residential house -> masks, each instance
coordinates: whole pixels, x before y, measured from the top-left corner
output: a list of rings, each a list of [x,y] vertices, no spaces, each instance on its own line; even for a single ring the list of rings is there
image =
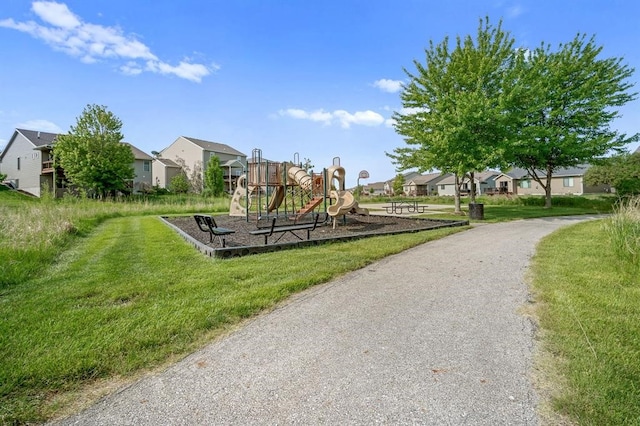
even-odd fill
[[[13,187],[37,196],[41,196],[43,188],[55,189],[55,196],[62,196],[68,184],[65,179],[64,170],[53,167],[53,147],[58,134],[46,132],[21,129],[16,129],[4,150],[0,155],[0,172],[7,175],[7,180]],[[130,144],[127,143],[135,157],[134,163],[135,177],[131,184],[133,192],[143,191],[152,185],[151,165],[152,157]]]
[[[377,196],[384,195],[385,193],[385,182],[374,182],[363,186],[363,193],[372,196]]]
[[[551,195],[579,195],[591,193],[598,193],[611,192],[611,185],[604,185],[590,186],[585,183],[584,176],[590,165],[578,165],[580,166],[560,169],[553,173],[551,181]],[[531,177],[525,169],[517,168],[505,173],[502,173],[496,177],[496,185],[501,189],[505,188],[507,192],[519,195],[545,195],[544,189],[534,180]],[[546,177],[546,173],[542,171],[536,171],[536,174],[544,180]]]
[[[481,195],[485,193],[493,191],[496,187],[496,183],[495,179],[500,175],[500,172],[488,170],[489,171],[478,172],[474,173],[474,178],[476,190],[476,195]],[[445,196],[455,196],[455,176],[450,174],[438,182],[438,195]],[[461,191],[463,194],[471,192],[471,182],[468,176],[462,180]]]
[[[394,195],[394,187],[394,182],[397,176],[394,176],[393,178],[384,182],[384,193],[387,195]],[[403,174],[404,181],[405,183],[414,178],[421,175],[420,173],[416,172],[408,172]],[[400,194],[395,194],[396,195],[402,195]]]
[[[425,196],[438,195],[438,183],[447,177],[449,174],[435,173],[415,176],[403,185],[403,191],[406,195],[413,196]]]
[[[186,173],[188,178],[196,185],[204,180],[204,172],[210,159],[215,156],[219,158],[223,173],[225,185],[225,191],[232,193],[236,185],[237,178],[243,174],[247,168],[247,155],[225,144],[207,141],[190,137],[180,136],[174,142],[159,153],[153,161],[153,167],[154,185],[167,189],[173,177],[182,171]]]

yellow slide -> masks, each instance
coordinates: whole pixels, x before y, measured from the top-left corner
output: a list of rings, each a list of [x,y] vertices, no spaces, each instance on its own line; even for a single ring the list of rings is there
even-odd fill
[[[336,203],[327,208],[327,212],[333,219],[333,226],[335,229],[336,223],[336,219],[337,217],[351,212],[361,214],[369,215],[368,209],[359,207],[354,195],[349,191],[331,191],[331,197],[337,199]]]

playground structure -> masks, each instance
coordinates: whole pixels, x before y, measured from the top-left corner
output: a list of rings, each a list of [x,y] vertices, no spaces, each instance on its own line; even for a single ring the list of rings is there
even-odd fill
[[[333,219],[333,225],[335,229],[337,218],[348,213],[369,214],[368,209],[360,208],[353,194],[345,189],[345,170],[340,165],[339,157],[333,158],[333,165],[317,173],[303,169],[296,154],[293,162],[275,162],[263,160],[261,150],[254,148],[246,173],[238,178],[236,189],[233,194],[230,206],[230,216],[246,217],[248,222],[253,215],[256,220],[273,217],[284,217],[295,223],[312,211],[323,212]]]

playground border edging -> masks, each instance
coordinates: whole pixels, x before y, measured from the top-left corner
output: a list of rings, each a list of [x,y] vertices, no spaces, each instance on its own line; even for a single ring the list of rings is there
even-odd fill
[[[412,233],[449,227],[464,226],[469,225],[469,220],[464,220],[458,221],[454,220],[436,219],[429,219],[429,222],[441,222],[441,224],[433,225],[418,229],[399,230],[367,233],[329,238],[314,239],[295,242],[280,243],[265,245],[259,245],[217,248],[211,247],[202,243],[168,221],[165,216],[159,216],[162,221],[174,230],[196,249],[207,256],[219,259],[226,259],[244,256],[312,246],[329,243],[350,241],[377,236],[394,235],[406,233]],[[419,221],[422,219],[415,219],[414,220]]]

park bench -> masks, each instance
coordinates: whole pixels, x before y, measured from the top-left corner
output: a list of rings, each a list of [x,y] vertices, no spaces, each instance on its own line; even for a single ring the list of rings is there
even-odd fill
[[[212,243],[216,237],[220,241],[222,248],[226,247],[226,242],[225,238],[226,236],[234,233],[235,231],[230,229],[218,227],[213,217],[209,215],[203,215],[195,214],[194,218],[200,229],[204,232],[208,232],[210,236],[210,242]]]
[[[289,225],[277,225],[277,217],[273,218],[270,223],[270,226],[248,232],[252,235],[264,235],[264,244],[267,245],[269,237],[275,234],[281,234],[274,242],[275,245],[286,233],[290,233],[300,240],[304,239],[295,233],[298,231],[306,231],[308,241],[310,238],[310,233],[315,230],[319,222],[320,214],[315,214],[314,221]]]

